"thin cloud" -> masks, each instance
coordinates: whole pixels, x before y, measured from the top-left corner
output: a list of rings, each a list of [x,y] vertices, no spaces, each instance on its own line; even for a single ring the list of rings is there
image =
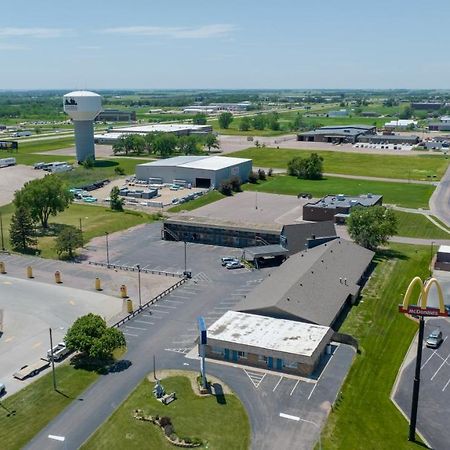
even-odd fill
[[[235,29],[234,25],[228,24],[213,24],[196,27],[170,27],[148,26],[135,26],[123,27],[107,28],[101,31],[102,33],[113,34],[118,34],[134,36],[149,36],[164,37],[176,39],[204,39],[216,37],[221,37],[229,35]]]
[[[4,28],[0,28],[0,37],[22,37],[45,38],[55,38],[60,37],[65,34],[70,30],[65,29],[55,28],[22,28],[6,27]]]

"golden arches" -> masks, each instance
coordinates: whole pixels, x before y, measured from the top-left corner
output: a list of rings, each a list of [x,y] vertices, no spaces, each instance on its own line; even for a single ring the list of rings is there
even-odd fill
[[[443,294],[442,289],[439,283],[435,278],[431,278],[423,282],[420,277],[416,276],[410,283],[404,296],[403,301],[403,309],[407,310],[409,305],[411,296],[414,288],[416,285],[420,285],[420,308],[424,310],[427,308],[428,298],[429,292],[433,284],[435,285],[437,290],[439,302],[439,313],[445,315],[446,313]]]

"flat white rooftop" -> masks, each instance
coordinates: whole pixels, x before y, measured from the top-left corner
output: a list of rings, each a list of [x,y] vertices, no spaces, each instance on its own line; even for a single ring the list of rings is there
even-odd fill
[[[310,357],[326,336],[330,329],[329,327],[282,319],[278,319],[251,314],[232,311],[228,311],[212,325],[208,329],[208,337],[212,339],[254,347]]]
[[[175,166],[185,168],[212,170],[217,170],[236,165],[245,162],[252,161],[248,159],[218,156],[180,156],[178,157],[168,158],[150,162],[141,164],[138,166],[160,167]]]
[[[448,245],[440,245],[439,248],[438,252],[441,253],[446,253],[446,254],[450,253],[450,246]]]
[[[113,128],[112,132],[119,133],[141,133],[164,132],[171,132],[182,131],[187,130],[200,131],[211,128],[211,125],[205,125],[183,124],[176,123],[172,124],[157,124],[137,126]]]

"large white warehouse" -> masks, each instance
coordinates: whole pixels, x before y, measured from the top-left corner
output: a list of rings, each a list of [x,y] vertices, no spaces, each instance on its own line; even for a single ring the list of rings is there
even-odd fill
[[[154,183],[158,181],[164,183],[184,182],[190,184],[194,187],[207,188],[211,187],[216,188],[220,186],[221,181],[228,179],[232,176],[237,176],[244,182],[248,181],[248,176],[252,169],[252,160],[239,158],[216,156],[180,156],[136,165],[136,178],[140,180],[147,180],[152,179]]]

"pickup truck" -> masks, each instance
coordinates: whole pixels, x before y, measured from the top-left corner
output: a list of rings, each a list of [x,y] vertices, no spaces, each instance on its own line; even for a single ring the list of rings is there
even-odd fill
[[[58,361],[62,359],[70,352],[69,350],[63,342],[59,342],[56,346],[53,347],[53,357],[55,361]],[[52,352],[50,348],[47,352],[47,356],[51,362],[51,360]]]
[[[20,380],[24,380],[25,378],[34,376],[46,368],[50,366],[50,362],[42,358],[41,359],[41,360],[35,363],[30,365],[26,365],[22,367],[16,372],[12,376]]]

